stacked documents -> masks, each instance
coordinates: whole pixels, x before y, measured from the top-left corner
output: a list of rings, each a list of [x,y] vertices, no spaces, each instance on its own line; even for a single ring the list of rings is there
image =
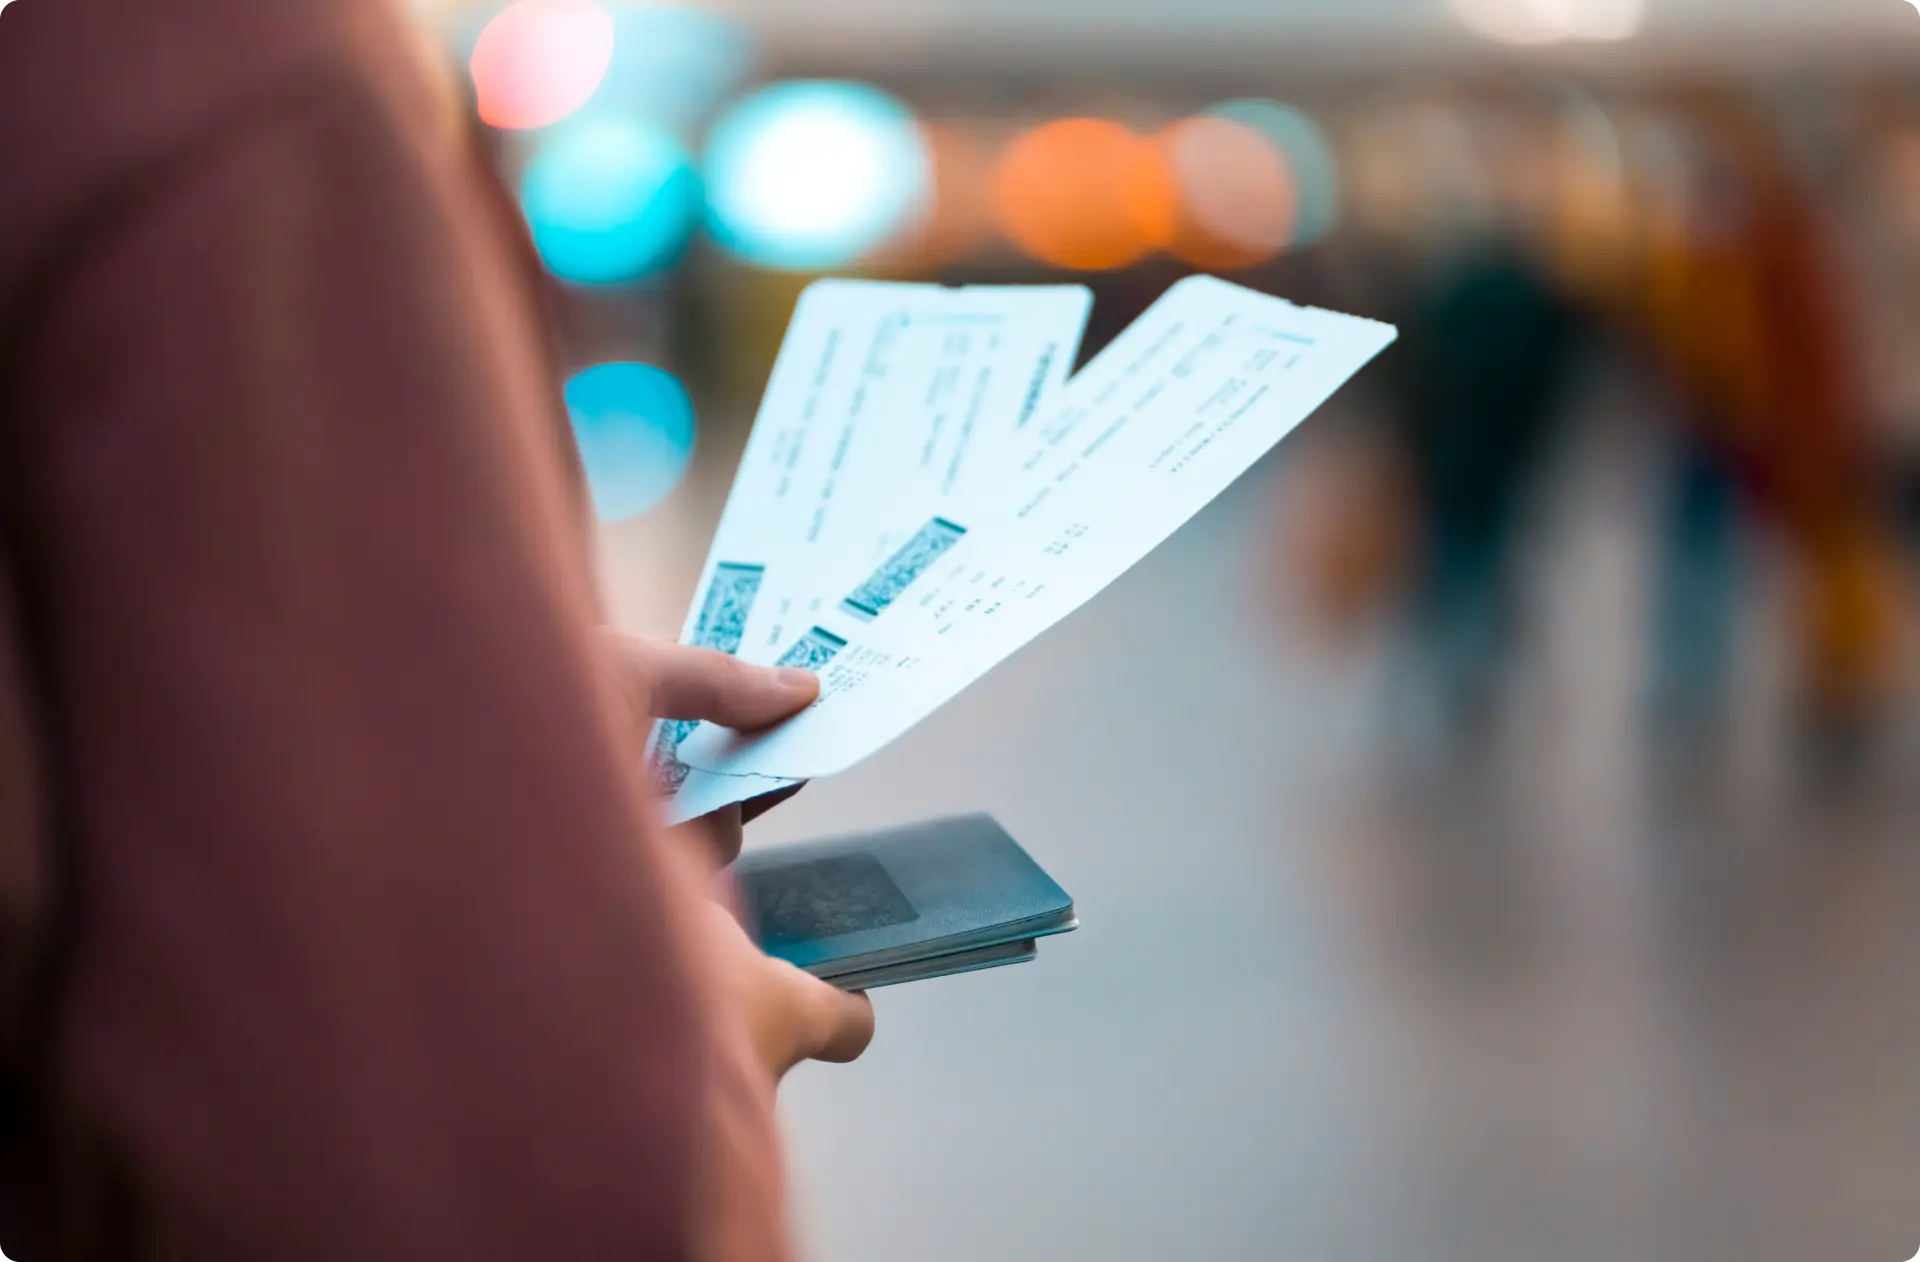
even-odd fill
[[[1037,939],[1075,930],[1078,920],[1072,898],[989,816],[976,815],[921,823],[877,833],[748,851],[733,867],[746,919],[766,951],[842,988],[859,991],[1031,961],[1038,955]]]
[[[798,782],[847,769],[886,745],[1111,583],[1206,505],[1394,339],[1391,326],[1292,304],[1205,276],[1180,282],[1068,381],[1091,300],[1082,287],[946,287],[824,280],[804,293],[778,358],[681,638],[762,664],[800,665],[820,673],[823,696],[812,708],[770,732],[743,735],[703,724],[662,723],[653,736],[654,764],[674,793],[669,817],[679,821]]]

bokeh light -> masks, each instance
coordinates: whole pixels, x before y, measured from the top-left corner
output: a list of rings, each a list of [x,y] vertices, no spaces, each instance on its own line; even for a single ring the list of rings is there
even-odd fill
[[[1551,43],[1566,38],[1566,33],[1552,11],[1554,0],[1449,0],[1451,7],[1462,23],[1477,33],[1499,42],[1518,45],[1538,45]]]
[[[976,135],[964,126],[952,124],[924,124],[923,134],[931,165],[931,191],[918,210],[876,256],[880,263],[896,263],[916,268],[934,268],[971,257],[991,230],[986,200],[992,154]]]
[[[1177,216],[1177,197],[1165,157],[1158,145],[1117,122],[1094,118],[1070,118],[1043,124],[1016,138],[1003,153],[991,187],[991,209],[1002,234],[1036,260],[1065,269],[1097,271],[1125,267],[1172,240]]]
[[[1569,40],[1616,41],[1638,34],[1644,20],[1645,0],[1451,0],[1452,8],[1463,23],[1484,36],[1508,44],[1537,45]]]
[[[753,61],[752,40],[738,22],[709,9],[671,3],[613,3],[609,4],[616,32],[611,66],[592,104],[596,110],[605,109],[645,119],[686,136],[742,81]]]
[[[626,284],[668,267],[678,259],[697,223],[700,205],[699,183],[688,156],[671,134],[652,124],[616,117],[583,119],[554,133],[530,161],[521,182],[521,200],[536,246],[549,269],[561,279],[584,285]]]
[[[590,0],[520,0],[500,12],[482,30],[474,46],[469,65],[481,118],[490,125],[507,131],[546,127],[563,119],[587,103],[606,76],[615,50],[615,24],[608,12]]]
[[[1201,269],[1224,271],[1250,267],[1271,259],[1291,242],[1294,231],[1296,198],[1293,182],[1280,151],[1259,132],[1227,118],[1205,115],[1174,122],[1156,136],[1178,193],[1175,229],[1169,249],[1179,259]]]
[[[666,497],[683,478],[694,450],[696,430],[693,408],[686,390],[674,376],[648,364],[619,362],[596,365],[576,375],[565,387],[565,398],[597,515],[604,521],[624,520],[649,510]]]
[[[1318,240],[1333,229],[1340,214],[1342,178],[1336,154],[1319,124],[1307,113],[1279,101],[1257,98],[1244,98],[1219,103],[1209,108],[1206,114],[1235,122],[1260,134],[1276,148],[1291,179],[1295,197],[1294,244],[1305,244]]]
[[[1637,34],[1643,24],[1645,12],[1645,0],[1556,0],[1552,6],[1566,38],[1573,39],[1604,41],[1624,40]]]
[[[840,266],[862,258],[908,222],[929,194],[930,164],[921,132],[910,112],[899,101],[869,85],[842,82],[794,82],[772,85],[738,102],[719,118],[711,132],[706,158],[710,231],[721,245],[744,258],[769,267],[798,270]]]

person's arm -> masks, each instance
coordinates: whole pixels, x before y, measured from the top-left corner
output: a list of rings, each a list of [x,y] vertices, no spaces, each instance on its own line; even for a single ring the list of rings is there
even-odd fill
[[[562,484],[552,383],[494,225],[475,209],[467,164],[368,82],[346,72],[273,103],[133,191],[44,297],[22,398],[29,423],[31,583],[65,799],[79,937],[64,967],[58,1045],[65,1089],[130,1187],[139,1256],[195,1259],[577,1259],[774,1258],[783,1253],[769,1084],[719,961],[701,955],[715,931],[695,882],[662,845],[645,803],[638,744],[595,659],[592,597]]]

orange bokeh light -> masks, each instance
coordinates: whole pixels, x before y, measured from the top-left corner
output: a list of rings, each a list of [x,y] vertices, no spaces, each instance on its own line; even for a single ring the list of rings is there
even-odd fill
[[[1292,239],[1297,219],[1297,189],[1284,158],[1272,142],[1253,129],[1224,118],[1202,115],[1173,123],[1154,136],[1177,192],[1177,208],[1169,250],[1184,262],[1204,270],[1235,270],[1257,265],[1277,255]]]
[[[1177,213],[1176,190],[1160,146],[1115,121],[1074,117],[1044,124],[1016,138],[1002,154],[990,191],[991,210],[1001,232],[1020,249],[1040,262],[1072,270],[1109,270],[1129,265],[1173,239]]]
[[[616,33],[612,16],[590,0],[521,0],[494,16],[478,38],[469,65],[481,118],[492,127],[509,130],[527,130],[551,125],[574,113],[594,94],[610,67]]]

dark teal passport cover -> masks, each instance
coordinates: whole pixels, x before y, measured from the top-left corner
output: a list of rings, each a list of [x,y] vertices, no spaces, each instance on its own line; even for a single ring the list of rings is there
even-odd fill
[[[973,815],[748,852],[734,866],[749,928],[767,952],[826,978],[1063,932],[1075,927],[1073,901],[989,815]]]

